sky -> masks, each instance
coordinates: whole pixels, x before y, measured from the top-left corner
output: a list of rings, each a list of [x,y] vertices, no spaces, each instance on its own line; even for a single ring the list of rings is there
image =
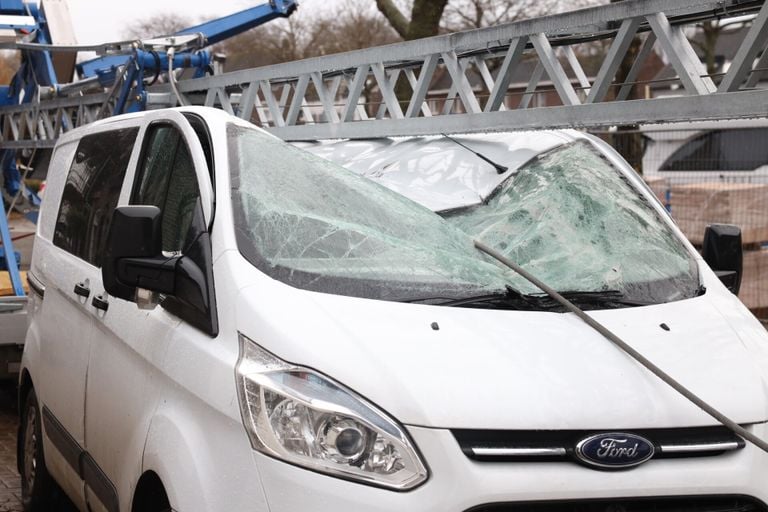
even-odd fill
[[[213,0],[209,1],[195,0],[67,0],[71,13],[76,35],[80,44],[95,44],[121,40],[125,38],[126,27],[134,21],[151,17],[157,14],[170,13],[178,13],[196,23],[202,21],[234,13],[267,2],[263,0]],[[302,0],[300,9],[304,12],[320,8],[323,4],[327,4],[329,0]]]

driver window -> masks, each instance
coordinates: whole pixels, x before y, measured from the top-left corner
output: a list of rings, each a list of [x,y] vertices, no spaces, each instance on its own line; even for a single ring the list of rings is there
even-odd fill
[[[150,128],[146,139],[144,151],[132,195],[131,204],[142,205],[153,205],[159,207],[162,213],[162,247],[164,252],[173,253],[182,252],[191,242],[188,238],[195,208],[199,203],[200,196],[193,162],[187,144],[178,129],[170,125],[155,125]]]

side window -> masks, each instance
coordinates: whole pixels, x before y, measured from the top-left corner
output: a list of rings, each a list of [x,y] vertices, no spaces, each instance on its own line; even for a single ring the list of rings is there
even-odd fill
[[[199,192],[195,170],[188,147],[178,129],[170,125],[157,125],[150,128],[131,200],[131,204],[154,205],[162,210],[162,251],[178,253],[184,250],[191,241],[187,240],[195,209],[199,202]]]
[[[721,145],[720,141],[721,131],[714,131],[699,136],[687,142],[675,152],[672,155],[661,167],[661,171],[716,171],[721,169],[721,157],[720,153]]]
[[[721,138],[721,150],[723,170],[738,171],[751,171],[768,164],[768,146],[765,142],[768,138],[768,129],[752,128],[754,129],[739,129],[723,131]]]
[[[64,188],[53,237],[54,244],[68,252],[96,266],[100,266],[113,213],[118,201],[121,188],[138,132],[138,127],[95,134],[84,137],[79,143]]]
[[[768,129],[756,128],[744,129],[716,130],[701,135],[686,143],[680,148],[662,165],[661,170],[666,171],[750,171],[768,164],[768,146],[764,142],[768,136]]]

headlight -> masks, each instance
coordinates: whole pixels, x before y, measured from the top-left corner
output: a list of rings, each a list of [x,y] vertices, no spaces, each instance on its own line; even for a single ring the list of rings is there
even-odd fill
[[[314,371],[289,364],[266,351],[244,336],[240,335],[240,356],[237,366],[237,386],[243,420],[253,448],[269,456],[313,470],[340,477],[397,490],[410,490],[427,480],[428,472],[404,430],[383,412],[353,392]]]

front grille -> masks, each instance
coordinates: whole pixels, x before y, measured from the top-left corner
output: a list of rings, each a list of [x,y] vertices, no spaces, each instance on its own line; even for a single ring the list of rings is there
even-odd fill
[[[705,496],[703,497],[675,497],[596,500],[562,501],[490,504],[472,508],[465,512],[768,512],[765,504],[753,498],[741,496]]]
[[[467,430],[453,430],[452,432],[466,456],[475,460],[499,462],[536,462],[577,460],[575,453],[579,441],[596,434],[607,433],[611,431],[583,431],[579,430],[539,431]],[[698,428],[625,430],[622,433],[639,435],[651,442],[656,450],[652,459],[714,456],[744,448],[745,441],[725,427],[702,427]]]

